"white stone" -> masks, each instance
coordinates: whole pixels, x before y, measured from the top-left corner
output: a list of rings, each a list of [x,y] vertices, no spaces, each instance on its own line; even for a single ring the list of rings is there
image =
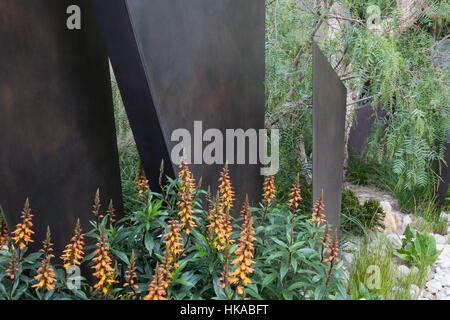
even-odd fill
[[[386,214],[383,223],[385,226],[385,231],[384,229],[385,234],[389,234],[398,231],[401,233],[402,229],[402,220],[400,217],[400,215],[394,212],[390,211],[386,211]]]
[[[347,265],[351,265],[353,261],[354,256],[353,255],[352,253],[344,252],[342,255],[342,259],[343,259],[345,264]]]
[[[395,249],[398,249],[402,247],[402,241],[400,237],[395,233],[391,233],[386,236],[389,241]]]
[[[397,273],[399,278],[404,278],[408,277],[409,273],[410,275],[410,270],[407,266],[403,265],[402,265],[397,268]]]
[[[443,236],[439,234],[432,234],[436,241],[436,244],[445,244],[446,242],[446,237]]]
[[[436,299],[439,300],[450,300],[450,295],[449,297],[446,293],[442,292],[438,292],[436,295]]]
[[[410,289],[410,296],[412,299],[416,299],[418,298],[420,293],[420,289],[417,285],[413,284],[411,284]]]
[[[412,218],[410,214],[406,214],[408,215],[404,215],[403,220],[403,224],[405,228],[406,226],[411,224],[412,222]]]
[[[413,266],[410,271],[412,275],[413,274],[417,274],[419,271],[418,267],[414,266]]]
[[[435,279],[431,280],[426,283],[426,287],[430,293],[436,294],[436,293],[440,291],[443,287],[440,282]]]
[[[387,201],[382,201],[381,200],[380,205],[386,213],[388,212],[392,212],[392,208],[391,204]]]

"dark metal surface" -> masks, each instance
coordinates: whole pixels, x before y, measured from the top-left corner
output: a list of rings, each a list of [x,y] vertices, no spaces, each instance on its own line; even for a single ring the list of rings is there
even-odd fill
[[[20,221],[20,216],[26,197],[30,198],[35,233],[33,247],[40,248],[48,224],[51,229],[57,252],[71,239],[76,220],[80,218],[85,232],[90,227],[88,220],[93,219],[91,211],[96,189],[100,187],[104,210],[111,198],[117,207],[121,207],[121,191],[108,60],[96,18],[90,1],[52,0],[19,1],[14,0],[1,0],[0,5],[0,154],[0,203],[4,211],[7,222],[11,229]],[[67,7],[73,4],[80,5],[82,13],[82,29],[69,31],[66,27]]]
[[[152,188],[157,189],[160,160],[165,159],[167,174],[173,176],[179,169],[170,162],[171,149],[178,143],[170,141],[173,130],[186,127],[193,135],[194,120],[203,121],[203,132],[210,128],[220,129],[225,134],[225,129],[250,128],[261,129],[264,125],[264,47],[265,9],[263,0],[244,1],[222,0],[153,0],[110,0],[106,6],[103,0],[93,0],[105,38],[112,63],[141,158]],[[230,165],[232,182],[236,188],[238,203],[248,192],[250,199],[258,201],[262,180],[258,165]],[[196,164],[191,166],[196,180],[202,175],[204,188],[216,186],[219,173],[223,165]]]
[[[374,124],[377,119],[385,118],[386,112],[379,106],[375,111],[372,105],[368,103],[364,105],[358,106],[355,111],[356,113],[356,123],[352,127],[350,131],[348,143],[348,153],[350,158],[356,158],[362,156],[366,154],[368,143],[368,139],[374,128]],[[383,133],[384,131],[385,125],[383,128]]]
[[[315,43],[313,43],[313,168],[313,202],[319,197],[322,189],[324,196],[325,212],[328,222],[339,229],[340,223],[341,197],[343,174],[344,148],[344,137],[346,106],[346,89],[326,58]]]
[[[450,132],[449,130],[447,137],[446,151],[445,154],[444,159],[445,157],[446,164],[442,163],[441,164],[440,180],[437,185],[437,190],[438,204],[442,206],[445,202],[446,195],[449,188],[450,180]]]

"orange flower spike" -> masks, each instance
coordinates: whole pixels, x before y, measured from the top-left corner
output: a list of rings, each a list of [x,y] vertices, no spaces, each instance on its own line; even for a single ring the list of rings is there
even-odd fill
[[[137,170],[135,178],[135,182],[139,195],[140,198],[147,199],[151,191],[150,190],[149,183],[146,177],[142,164],[140,164]]]
[[[112,262],[109,256],[109,249],[105,232],[104,228],[102,228],[98,237],[96,246],[98,247],[94,253],[93,262],[94,260],[95,264],[92,268],[96,271],[92,275],[97,278],[98,282],[94,285],[94,289],[100,290],[105,295],[108,291],[108,286],[116,282],[114,279],[114,269],[111,265]]]
[[[64,263],[64,268],[68,269],[71,266],[79,266],[84,255],[83,249],[84,245],[84,235],[80,232],[82,232],[79,219],[78,218],[75,229],[74,235],[71,239],[71,243],[66,246],[62,256],[61,255],[61,259]]]
[[[178,257],[183,251],[184,246],[182,237],[180,232],[181,228],[181,225],[178,220],[170,220],[167,227],[168,231],[165,235],[165,240],[164,242],[166,246],[166,250],[168,257],[168,259],[172,261],[176,261]]]
[[[185,234],[189,235],[192,229],[196,227],[195,219],[194,215],[193,202],[195,190],[195,181],[191,172],[189,168],[186,163],[182,161],[180,164],[180,170],[178,174],[179,179],[180,183],[180,188],[178,194],[180,199],[176,202],[179,209],[178,215],[180,219],[181,223],[181,228]]]
[[[158,263],[156,266],[155,273],[153,277],[153,279],[149,286],[149,293],[145,296],[144,300],[166,300],[168,283],[165,281],[164,276],[163,268]]]
[[[269,175],[265,177],[265,180],[263,186],[262,203],[269,205],[276,195],[276,190],[274,181],[274,177],[273,175]]]
[[[312,217],[310,220],[311,222],[315,222],[317,225],[321,223],[326,223],[326,218],[325,214],[323,214],[324,207],[323,198],[323,190],[322,190],[319,198],[315,203],[312,209]]]
[[[124,287],[129,287],[135,294],[138,287],[135,282],[136,282],[137,277],[135,263],[135,254],[133,249],[132,252],[129,265],[125,273],[125,280]]]
[[[21,250],[26,247],[29,243],[33,242],[31,235],[35,233],[31,229],[32,225],[32,216],[31,211],[29,203],[29,199],[27,197],[25,204],[21,217],[23,222],[16,225],[16,230],[12,232],[13,236],[12,238],[14,242],[18,245]]]
[[[208,219],[209,223],[207,227],[210,235],[214,237],[213,246],[219,251],[225,248],[222,244],[226,243],[227,233],[227,229],[226,223],[227,219],[225,215],[224,210],[220,202],[220,197],[219,192],[216,197],[216,200],[212,206],[210,210]]]
[[[225,210],[226,208],[231,209],[233,204],[234,198],[234,193],[231,182],[229,172],[228,165],[228,161],[225,165],[223,170],[220,175],[219,180],[220,184],[219,187],[219,191],[220,199],[222,206],[223,206]]]
[[[53,284],[56,280],[56,276],[53,269],[50,264],[51,258],[54,256],[49,252],[53,251],[52,247],[53,245],[50,238],[50,229],[48,226],[47,230],[47,234],[46,238],[43,242],[43,248],[39,251],[43,253],[43,257],[40,268],[38,268],[37,272],[38,274],[33,278],[38,282],[31,287],[43,290],[42,291],[42,295],[46,291],[50,291],[54,289],[54,284]]]
[[[230,275],[239,279],[239,283],[237,289],[237,293],[242,295],[244,292],[243,287],[251,283],[251,281],[248,277],[249,274],[253,273],[254,269],[250,267],[256,262],[251,258],[253,258],[254,246],[253,242],[257,239],[254,236],[255,232],[253,226],[253,221],[250,207],[248,201],[248,195],[244,204],[241,213],[244,217],[244,221],[242,225],[242,229],[241,234],[239,241],[239,245],[235,252],[237,256],[235,260],[231,263],[237,267]]]
[[[301,199],[302,201],[301,192],[299,178],[299,174],[297,174],[296,180],[294,184],[292,186],[291,191],[289,195],[288,205],[294,212],[298,207],[299,206]]]
[[[12,252],[11,257],[9,262],[9,266],[7,270],[6,271],[6,277],[7,275],[10,279],[10,280],[14,281],[15,277],[15,275],[19,270],[18,266],[18,262],[16,254],[16,250],[13,249]]]
[[[339,251],[338,244],[337,227],[334,232],[333,239],[329,248],[326,252],[328,255],[327,259],[326,259],[323,261],[324,263],[329,262],[339,262],[339,257],[338,259]]]
[[[107,214],[109,218],[110,223],[112,224],[116,221],[115,218],[115,209],[113,205],[113,201],[111,199],[109,205],[109,206],[107,210]]]
[[[103,215],[99,215],[100,207],[101,207],[100,198],[99,189],[97,189],[96,192],[94,200],[93,210],[92,211],[95,217],[99,219],[97,220],[101,220],[103,217]]]
[[[0,214],[0,249],[1,251],[2,247],[7,245],[8,241],[8,230],[5,222],[2,216]]]

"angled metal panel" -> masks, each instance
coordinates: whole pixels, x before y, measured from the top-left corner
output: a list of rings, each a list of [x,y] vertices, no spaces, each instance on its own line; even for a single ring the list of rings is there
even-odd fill
[[[264,127],[264,53],[265,9],[263,0],[246,1],[220,0],[206,0],[110,0],[107,5],[103,0],[93,0],[103,31],[112,63],[141,158],[152,188],[157,189],[160,160],[165,159],[167,174],[174,175],[179,169],[170,162],[170,152],[177,143],[170,141],[173,130],[186,127],[194,136],[194,121],[202,121],[203,132],[210,128],[220,129],[225,137],[225,129],[260,129]],[[262,179],[257,165],[230,165],[231,177],[238,197],[242,199],[246,193],[256,202],[259,197]],[[218,175],[223,165],[195,164],[191,166],[196,179],[202,178],[204,188],[217,185]]]
[[[357,158],[365,155],[367,151],[368,145],[368,139],[373,130],[374,124],[377,119],[384,118],[386,117],[386,111],[379,106],[375,111],[373,106],[369,103],[357,107],[356,111],[356,124],[352,126],[349,134],[348,145],[347,150],[350,158]],[[386,127],[384,124],[383,131],[384,131]]]
[[[346,89],[326,58],[315,43],[313,43],[313,138],[313,201],[318,199],[322,189],[324,196],[325,212],[328,222],[339,229],[340,223],[341,197],[343,178],[344,146],[344,138],[346,107]]]
[[[72,236],[76,221],[79,217],[86,232],[90,227],[88,220],[93,219],[91,211],[96,189],[100,187],[104,210],[111,198],[119,210],[121,206],[121,189],[108,61],[106,51],[90,0],[76,1],[82,12],[82,30],[70,30],[66,29],[67,9],[74,1],[66,0],[41,0],[31,1],[1,0],[0,5],[0,144],[0,200],[7,222],[11,229],[20,221],[20,216],[26,197],[30,198],[35,233],[33,247],[40,248],[48,224],[51,228],[53,241],[57,250],[62,249]]]

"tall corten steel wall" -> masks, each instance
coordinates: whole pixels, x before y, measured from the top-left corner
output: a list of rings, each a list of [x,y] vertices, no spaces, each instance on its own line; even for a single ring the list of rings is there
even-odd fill
[[[346,107],[346,89],[333,69],[316,44],[313,42],[313,138],[313,201],[319,198],[321,191],[323,190],[325,209],[324,213],[326,214],[328,222],[339,229],[340,223],[341,197],[343,177],[344,147],[344,138]]]
[[[85,232],[89,227],[88,219],[93,219],[91,211],[96,189],[100,187],[104,210],[111,198],[119,209],[121,205],[121,190],[114,122],[113,108],[107,54],[91,2],[87,0],[75,1],[82,11],[82,30],[68,30],[66,26],[66,9],[74,2],[67,0],[37,0],[31,1],[1,0],[0,6],[0,201],[10,230],[18,223],[25,200],[29,196],[33,215],[34,248],[41,247],[47,226],[51,227],[52,239],[58,251],[71,239],[77,218],[80,218]]]
[[[107,4],[102,0],[93,0],[108,48],[110,57],[137,145],[151,188],[157,189],[160,163],[164,158],[166,173],[173,176],[179,168],[170,161],[170,152],[177,142],[171,142],[171,133],[178,128],[187,128],[194,137],[194,121],[202,121],[203,132],[210,128],[220,129],[225,137],[225,129],[250,128],[259,129],[264,127],[264,53],[265,9],[264,0],[241,1],[229,0],[110,0]],[[259,197],[262,179],[259,165],[230,165],[231,177],[238,198],[236,208],[247,192],[255,203]],[[219,173],[223,165],[192,164],[191,168],[197,181],[202,176],[202,186],[205,190],[209,185],[215,190]]]

